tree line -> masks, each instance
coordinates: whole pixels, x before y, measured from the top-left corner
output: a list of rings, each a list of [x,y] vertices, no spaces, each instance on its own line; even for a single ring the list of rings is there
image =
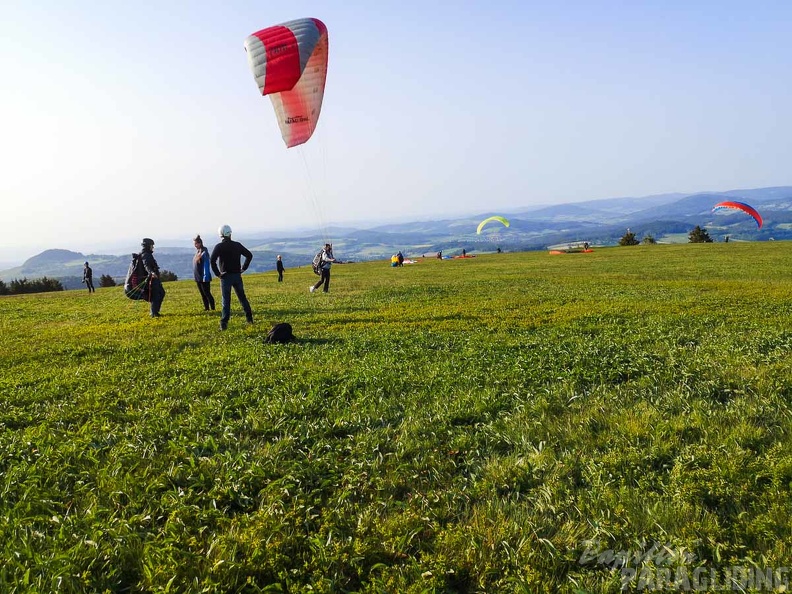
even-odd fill
[[[645,235],[642,240],[638,240],[635,233],[629,229],[619,240],[619,246],[629,246],[642,244],[657,244],[656,239],[650,234]],[[695,228],[688,233],[688,243],[711,243],[713,241],[706,229],[697,225]],[[729,239],[727,235],[725,240],[727,243]]]
[[[15,279],[7,283],[0,279],[0,296],[48,292],[65,290],[61,281],[57,279],[45,277],[30,280],[26,278],[19,279]],[[106,274],[100,276],[99,287],[111,287],[116,286],[116,282],[112,276]],[[178,280],[177,275],[167,270],[162,270],[160,276],[162,282],[174,281]]]
[[[63,291],[64,287],[58,279],[44,277],[38,279],[28,280],[27,278],[15,279],[6,284],[4,281],[0,280],[0,295],[9,295],[35,293],[57,291]]]

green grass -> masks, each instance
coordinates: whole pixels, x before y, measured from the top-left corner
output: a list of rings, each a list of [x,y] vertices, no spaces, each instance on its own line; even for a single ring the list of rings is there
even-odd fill
[[[792,243],[778,242],[602,248],[591,254],[494,254],[467,260],[425,261],[394,270],[385,261],[334,267],[330,294],[309,294],[306,287],[317,279],[308,268],[287,271],[280,285],[272,273],[244,277],[257,324],[247,327],[237,301],[228,331],[219,332],[218,313],[206,314],[193,282],[167,283],[162,319],[150,320],[145,304],[127,301],[119,288],[1,298],[0,307],[0,591],[5,592],[452,592],[618,592],[621,575],[603,562],[580,561],[594,540],[602,550],[635,551],[655,543],[693,554],[692,567],[779,567],[792,565]],[[262,339],[275,321],[290,321],[300,343],[268,346]]]

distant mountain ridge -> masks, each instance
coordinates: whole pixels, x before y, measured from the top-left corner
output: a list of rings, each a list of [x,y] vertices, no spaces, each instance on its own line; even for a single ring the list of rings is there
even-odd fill
[[[409,256],[433,255],[440,250],[445,253],[494,251],[498,248],[508,251],[546,249],[547,245],[573,241],[587,241],[593,245],[615,245],[629,227],[640,239],[648,234],[661,241],[684,241],[686,233],[696,225],[705,227],[717,242],[728,236],[732,239],[756,241],[792,239],[792,186],[773,187],[709,192],[663,194],[636,198],[613,198],[495,212],[488,211],[472,216],[383,224],[363,229],[348,225],[337,226],[325,231],[332,237],[336,256],[344,260],[364,260],[387,259],[398,250]],[[51,277],[68,279],[70,288],[81,279],[83,262],[89,261],[96,279],[104,273],[121,280],[128,267],[130,255],[85,254],[61,249],[49,249],[26,260],[21,266],[0,271],[0,279]],[[315,234],[306,234],[261,232],[258,236],[238,237],[255,255],[250,269],[255,272],[274,271],[276,255],[281,254],[287,269],[308,264],[325,239]],[[192,279],[192,249],[188,247],[158,247],[155,255],[160,267],[175,272],[180,279]],[[765,220],[763,228],[758,230],[753,219],[742,213],[713,214],[712,206],[722,200],[746,201],[759,210]],[[486,227],[480,236],[475,233],[480,220],[496,214],[507,216],[510,221],[509,229],[495,223]]]

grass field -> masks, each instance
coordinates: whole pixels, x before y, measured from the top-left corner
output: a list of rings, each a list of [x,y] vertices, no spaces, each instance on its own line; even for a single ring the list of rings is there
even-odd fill
[[[219,332],[218,313],[204,313],[194,282],[167,283],[162,319],[150,320],[145,305],[124,299],[120,288],[0,298],[0,548],[0,592],[614,592],[642,587],[630,571],[658,590],[671,587],[659,577],[701,570],[736,580],[736,566],[754,571],[746,589],[779,589],[778,575],[792,560],[792,243],[770,242],[609,248],[585,254],[551,256],[542,252],[491,255],[465,260],[433,260],[396,269],[383,262],[335,266],[329,295],[306,291],[316,278],[308,268],[287,271],[280,285],[273,273],[244,276],[257,324],[247,327],[237,301],[228,331]],[[300,343],[268,346],[262,339],[277,321],[291,322]],[[754,580],[758,574],[777,580],[767,587]]]

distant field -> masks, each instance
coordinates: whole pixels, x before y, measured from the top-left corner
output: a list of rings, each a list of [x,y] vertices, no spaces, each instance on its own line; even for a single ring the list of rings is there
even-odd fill
[[[271,273],[244,276],[257,324],[247,327],[237,301],[228,331],[219,332],[218,313],[205,314],[193,282],[167,283],[162,319],[150,320],[145,305],[125,299],[120,288],[0,298],[0,592],[580,592],[619,592],[621,587],[671,589],[673,578],[707,591],[739,579],[736,567],[746,568],[745,589],[770,590],[789,580],[792,551],[792,243],[780,242],[641,246],[553,256],[543,252],[485,255],[465,260],[427,260],[400,269],[375,261],[334,267],[330,294],[309,294],[310,268],[287,270],[283,284]],[[270,346],[262,342],[272,323],[290,321],[300,343]]]

